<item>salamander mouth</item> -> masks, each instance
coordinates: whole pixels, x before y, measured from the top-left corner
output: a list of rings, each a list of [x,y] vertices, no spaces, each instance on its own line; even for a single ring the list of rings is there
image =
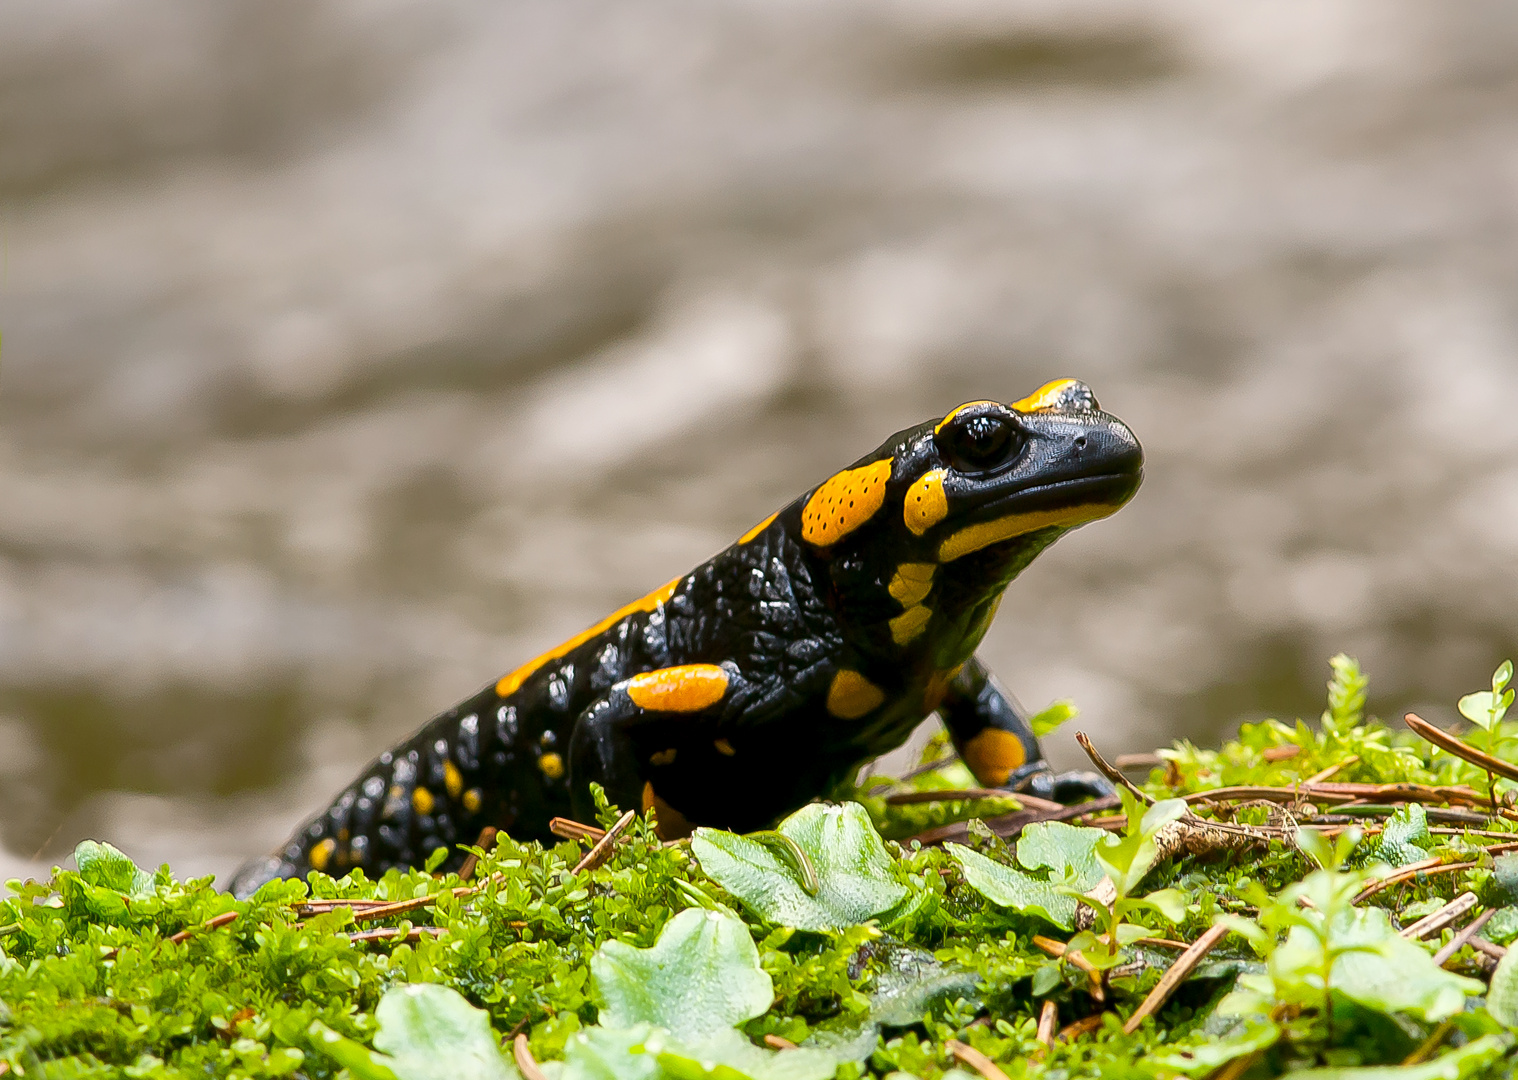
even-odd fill
[[[1142,467],[1045,482],[1013,491],[984,504],[975,514],[976,518],[999,517],[1009,512],[1019,513],[1041,511],[1074,510],[1083,507],[1111,507],[1108,513],[1114,512],[1129,500],[1141,485],[1143,474]]]

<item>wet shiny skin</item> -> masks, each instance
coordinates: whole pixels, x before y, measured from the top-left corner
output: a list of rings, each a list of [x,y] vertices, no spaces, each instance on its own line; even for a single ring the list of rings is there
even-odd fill
[[[590,816],[589,784],[600,783],[616,804],[654,809],[666,836],[703,824],[750,831],[828,791],[863,762],[900,744],[924,717],[937,710],[980,783],[1030,786],[1043,794],[1074,795],[1102,788],[1094,777],[1052,776],[1024,719],[973,656],[1007,585],[1038,553],[1069,529],[1116,511],[1141,483],[1142,451],[1126,425],[1100,410],[1087,386],[1059,379],[1009,406],[981,400],[891,437],[878,450],[826,480],[705,563],[525,665],[435,719],[377,761],[274,855],[247,865],[232,885],[243,896],[271,877],[417,864],[439,846],[451,846],[450,866],[487,825],[523,839],[546,839],[553,815]]]

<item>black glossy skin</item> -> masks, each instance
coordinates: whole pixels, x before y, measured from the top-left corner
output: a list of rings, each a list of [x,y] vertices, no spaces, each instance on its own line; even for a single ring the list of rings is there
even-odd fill
[[[937,435],[938,420],[899,433],[853,467],[891,460],[883,505],[867,520],[825,548],[805,539],[802,519],[811,491],[780,511],[768,525],[680,578],[664,601],[630,613],[531,673],[503,698],[495,684],[440,715],[377,760],[322,813],[308,821],[277,854],[245,865],[231,885],[243,897],[268,880],[321,868],[338,875],[358,866],[373,877],[389,867],[420,864],[438,846],[452,849],[444,867],[454,868],[487,825],[519,839],[551,840],[547,824],[556,814],[592,821],[588,784],[597,780],[622,807],[639,807],[658,794],[662,828],[706,824],[742,831],[760,829],[850,777],[862,763],[898,746],[936,707],[960,750],[990,727],[1017,737],[1027,762],[1002,780],[1009,786],[1066,799],[1105,790],[1105,782],[1089,774],[1052,775],[1025,720],[973,655],[1006,585],[1044,548],[1077,524],[1111,513],[1130,498],[1141,481],[1142,451],[1126,425],[1100,410],[1084,385],[1064,380],[1013,407],[988,403],[962,407]],[[625,681],[643,672],[695,663],[721,665],[729,680],[721,700],[694,712],[650,711],[631,702]],[[916,638],[899,644],[889,625],[904,607],[887,586],[903,562],[937,565],[925,604],[932,616]],[[1054,521],[942,563],[938,558],[942,540],[966,526],[1031,512]],[[903,520],[903,503],[913,483],[933,469],[942,469],[946,516],[919,536]],[[829,711],[829,688],[842,669],[861,674],[884,694],[880,705],[853,719]],[[955,449],[976,446],[964,426],[1011,434],[1011,451],[982,468]]]

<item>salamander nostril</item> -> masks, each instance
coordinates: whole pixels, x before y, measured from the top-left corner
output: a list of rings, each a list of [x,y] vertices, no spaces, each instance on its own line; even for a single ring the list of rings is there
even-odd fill
[[[1084,435],[1079,435],[1074,440],[1074,447],[1079,450],[1085,449],[1087,445],[1087,437]]]

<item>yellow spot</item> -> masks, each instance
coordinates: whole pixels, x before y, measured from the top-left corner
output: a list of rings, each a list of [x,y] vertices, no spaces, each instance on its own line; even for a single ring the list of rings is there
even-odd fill
[[[650,756],[650,764],[656,766],[663,766],[673,764],[676,759],[677,753],[677,748],[671,748],[655,753]]]
[[[559,780],[564,774],[564,765],[561,756],[557,753],[550,752],[542,755],[538,761],[538,767],[545,777],[551,780]]]
[[[888,586],[889,594],[904,607],[910,607],[920,602],[931,590],[936,565],[927,563],[901,563],[897,568]]]
[[[1116,504],[1090,503],[1056,510],[1038,511],[1011,515],[991,521],[969,525],[948,537],[939,545],[938,554],[939,562],[949,562],[994,544],[1047,527],[1071,527],[1110,515],[1118,509]]]
[[[967,741],[962,748],[962,757],[980,784],[990,787],[1000,786],[1005,783],[1013,771],[1026,761],[1026,752],[1022,742],[1015,734],[998,728],[988,727]]]
[[[477,788],[473,788],[464,792],[462,798],[462,804],[466,811],[470,813],[474,813],[478,811],[482,804],[482,792]]]
[[[1043,410],[1055,405],[1065,389],[1077,381],[1073,379],[1067,378],[1050,381],[1028,396],[1010,404],[1010,408],[1020,412],[1033,412]]]
[[[464,782],[461,772],[453,762],[447,761],[444,766],[445,787],[450,797],[457,799],[462,791]]]
[[[672,807],[655,792],[651,783],[646,782],[642,792],[642,808],[645,815],[651,810],[655,813],[657,835],[663,840],[674,840],[689,836],[693,831],[693,826],[680,812]]]
[[[612,626],[632,614],[653,611],[672,596],[681,579],[676,578],[660,588],[612,613],[599,622],[501,678],[494,689],[499,697],[506,697],[513,693],[535,672],[547,663],[560,658],[599,635]]]
[[[860,467],[842,471],[820,485],[808,501],[802,513],[802,536],[808,542],[819,547],[829,546],[868,521],[883,505],[886,483],[891,476],[892,460],[888,459]]]
[[[854,719],[862,716],[879,706],[885,699],[885,693],[856,670],[842,669],[835,674],[829,689],[826,703],[829,712],[838,717],[846,719]]]
[[[735,756],[736,750],[728,740],[724,738],[715,739],[713,744],[716,750],[721,754],[725,756]]]
[[[387,791],[387,800],[394,801],[402,799],[405,794],[405,789],[400,785],[396,784],[389,787]]]
[[[308,856],[308,860],[312,868],[318,871],[324,871],[337,847],[336,841],[330,837],[324,839],[310,849]]]
[[[1001,407],[999,402],[984,400],[979,400],[966,403],[957,407],[945,416],[934,428],[936,435],[961,412],[967,409],[987,405]]]
[[[930,528],[943,520],[948,511],[947,498],[943,488],[943,480],[946,474],[945,469],[932,469],[911,485],[906,494],[903,506],[904,523],[914,535],[920,536]]]
[[[419,815],[426,815],[431,813],[435,804],[435,799],[429,790],[423,787],[416,787],[412,793],[412,806]]]
[[[350,831],[346,828],[341,828],[337,834],[337,840],[341,843],[346,843],[350,837]]]
[[[660,669],[633,676],[627,684],[627,692],[633,703],[644,709],[666,712],[693,712],[706,708],[720,701],[725,694],[728,683],[728,673],[719,666],[711,664],[689,664]]]
[[[924,606],[915,606],[908,609],[888,622],[894,642],[899,645],[907,644],[921,634],[931,619],[932,610]]]
[[[743,544],[748,543],[764,531],[775,519],[778,515],[778,511],[776,511],[754,526],[746,532],[738,539],[737,544]]]

